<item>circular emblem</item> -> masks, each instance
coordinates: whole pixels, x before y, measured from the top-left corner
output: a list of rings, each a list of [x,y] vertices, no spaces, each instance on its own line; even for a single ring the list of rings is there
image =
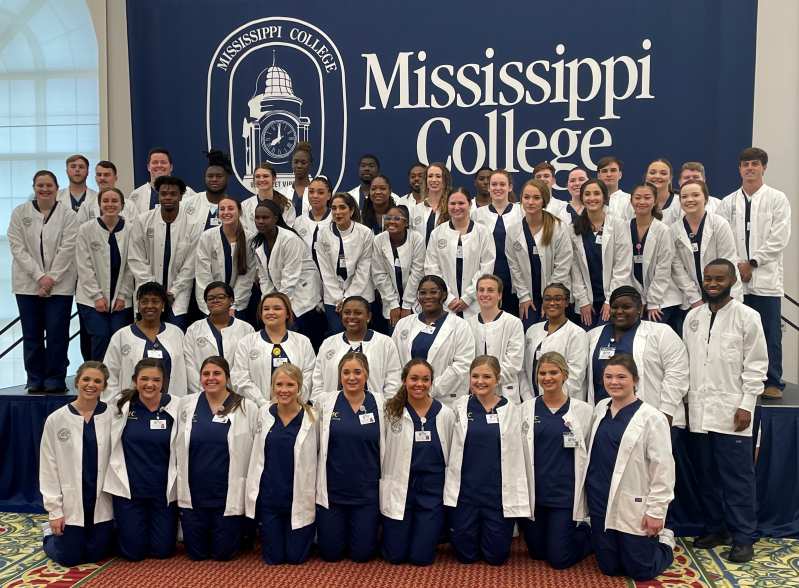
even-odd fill
[[[444,249],[446,248],[447,242],[445,239],[439,239],[437,243],[438,248],[440,249]]]
[[[406,329],[401,332],[400,336],[403,340],[408,338],[408,330]]]
[[[187,410],[185,407],[181,412],[180,417],[181,421],[186,422],[187,420]]]
[[[149,239],[153,239],[154,237],[154,230],[152,227],[148,227],[146,231],[146,237]]]
[[[307,234],[308,233],[307,228],[303,227],[302,227],[298,229],[297,230],[298,234],[303,237],[305,237]]]
[[[261,146],[264,152],[276,159],[288,159],[298,140],[297,131],[297,124],[288,116],[280,114],[278,115],[273,115],[272,119],[261,128]]]
[[[186,211],[189,216],[191,216],[193,215],[195,211],[195,207],[194,202],[187,207],[187,211]]]
[[[204,347],[209,344],[209,341],[204,337],[199,337],[196,342],[199,347]]]
[[[67,428],[63,428],[58,431],[57,436],[57,437],[60,441],[65,442],[69,440],[71,436],[71,431]]]
[[[275,357],[279,357],[281,354],[281,349],[279,346],[275,346],[274,348],[273,346],[272,355]]]
[[[25,227],[29,227],[31,226],[33,221],[32,218],[28,217],[23,217],[22,222]]]
[[[102,248],[102,244],[96,241],[92,241],[94,242],[91,242],[90,247],[92,251],[97,252],[101,250]]]
[[[417,225],[421,224],[423,219],[421,218],[423,217],[419,216],[414,218],[414,224]]]
[[[458,423],[460,422],[460,413],[459,411],[455,411],[454,415],[455,419],[455,422]]]
[[[216,259],[218,256],[217,250],[215,249],[213,249],[211,253],[212,258]]]
[[[330,251],[330,244],[326,242],[323,241],[318,243],[322,250],[326,252]]]
[[[529,422],[527,420],[523,420],[521,427],[522,433],[525,435],[529,432],[530,428]]]
[[[689,326],[692,331],[692,332],[696,332],[698,329],[699,323],[698,319],[693,319],[692,321],[691,319]]]
[[[260,351],[257,349],[251,349],[249,353],[249,357],[252,361],[253,360],[257,359],[260,355]]]
[[[514,250],[516,251],[520,251],[522,248],[522,244],[519,242],[515,242],[513,245]]]
[[[391,429],[394,434],[400,434],[402,431],[403,425],[401,419],[396,419],[398,420],[394,420],[391,424]]]
[[[263,430],[263,421],[261,420],[259,420],[256,426],[255,433],[257,434],[261,434]]]
[[[326,359],[328,360],[332,359],[335,354],[335,350],[333,349],[329,349],[326,353]]]
[[[131,346],[128,344],[123,344],[120,351],[121,351],[122,355],[127,355],[129,354],[131,350]]]

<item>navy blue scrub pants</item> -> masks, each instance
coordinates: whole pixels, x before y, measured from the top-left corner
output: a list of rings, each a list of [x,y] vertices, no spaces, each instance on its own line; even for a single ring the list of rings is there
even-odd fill
[[[181,329],[185,333],[189,324],[188,316],[187,314],[175,315],[171,308],[165,310],[162,316],[163,321],[174,325]]]
[[[734,545],[753,545],[757,524],[755,501],[755,481],[752,438],[743,436],[711,432],[706,434],[691,433],[697,458],[697,469],[700,479],[700,497],[705,517],[705,533],[722,533],[726,530],[731,533]]]
[[[420,476],[409,484],[403,519],[399,520],[383,517],[383,542],[382,551],[384,559],[393,564],[398,564],[408,562],[414,565],[424,566],[432,564],[435,558],[437,545],[445,524],[445,513],[442,499],[443,475]],[[438,493],[433,495],[415,490],[414,485],[422,489],[425,484],[424,478],[437,478]]]
[[[69,327],[72,302],[72,296],[56,295],[45,297],[18,294],[16,297],[19,310],[23,342],[23,352],[24,364],[27,375],[27,387],[35,389],[66,389],[66,375],[68,363]]]
[[[781,319],[781,298],[777,297],[748,294],[744,296],[745,304],[757,311],[760,316],[767,345],[768,361],[767,377],[764,386],[773,386],[783,390],[785,385],[782,379],[782,342]]]
[[[689,432],[683,428],[671,427],[671,437],[672,451],[675,464],[675,484],[674,491],[675,497],[669,505],[666,520],[666,527],[674,531],[676,536],[695,536],[701,534],[704,527],[704,513],[699,495],[700,482],[698,481],[696,467],[693,454],[689,447]]]
[[[459,501],[458,506],[450,511],[450,540],[456,556],[461,563],[475,563],[479,558],[492,565],[501,565],[509,558],[515,519],[505,518],[501,507],[477,505]]]
[[[685,316],[687,315],[687,311],[681,309],[679,305],[675,305],[659,309],[661,310],[662,316],[660,323],[669,325],[677,334],[678,336],[682,337],[682,328]],[[649,320],[647,317],[643,320]]]
[[[593,544],[599,568],[605,575],[612,576],[626,575],[637,581],[648,581],[658,576],[671,565],[673,558],[673,552],[670,546],[659,541],[658,537],[650,537],[634,535],[614,530],[604,530],[605,522],[604,518],[591,516],[591,531]]]
[[[219,508],[180,508],[180,519],[183,532],[184,543],[187,553],[192,560],[200,560],[211,559],[223,561],[232,559],[240,547],[244,516],[224,516],[224,507]]]
[[[379,516],[379,507],[377,502],[370,504],[348,505],[329,503],[329,508],[318,506],[316,519],[317,529],[317,539],[320,555],[324,561],[340,561],[349,553],[350,559],[356,562],[366,562],[372,558],[378,541]]]
[[[324,306],[327,323],[327,330],[326,337],[328,337],[343,332],[344,328],[339,315],[336,311],[335,306],[326,304]]]
[[[280,509],[268,508],[259,506],[258,513],[258,520],[261,526],[261,538],[262,558],[265,563],[271,565],[304,563],[308,559],[315,534],[315,525],[311,524],[297,529],[291,529],[291,508]]]
[[[535,520],[525,519],[518,519],[531,558],[546,561],[555,569],[565,569],[574,565],[586,557],[591,551],[591,539],[590,526],[583,524],[578,525],[573,519],[572,508],[554,508],[535,506]]]
[[[63,534],[59,536],[50,535],[43,539],[43,549],[49,557],[63,567],[72,567],[83,564],[98,562],[111,555],[113,544],[113,520],[101,523],[93,524],[85,527],[69,525],[65,525]]]
[[[328,327],[325,313],[318,311],[314,308],[296,318],[290,328],[290,330],[297,332],[306,336],[310,340],[315,352],[317,352],[325,338]]]
[[[588,325],[583,324],[580,313],[580,309],[574,305],[570,306],[571,310],[571,315],[569,318],[578,325],[582,327],[585,331],[589,331],[595,327],[603,325],[608,322],[601,319],[601,310],[606,301],[596,301],[592,303],[593,312],[592,317],[592,323]]]
[[[538,322],[541,322],[542,318],[542,310],[539,305],[535,310],[531,309],[528,310],[528,313],[526,318],[521,319],[523,324],[523,328],[525,332],[529,329],[529,327]],[[519,315],[518,303],[515,310],[513,314],[517,316]],[[578,318],[579,321],[579,315]]]
[[[86,305],[78,304],[77,306],[81,324],[82,335],[86,332],[89,342],[88,358],[84,353],[84,360],[102,361],[104,357],[112,335],[117,331],[133,323],[133,312],[132,308],[116,312],[101,313]]]
[[[170,557],[175,553],[176,543],[178,510],[175,503],[167,504],[165,499],[145,498],[129,499],[113,496],[114,515],[116,522],[119,552],[122,557],[132,561],[138,561],[148,557],[163,559]]]

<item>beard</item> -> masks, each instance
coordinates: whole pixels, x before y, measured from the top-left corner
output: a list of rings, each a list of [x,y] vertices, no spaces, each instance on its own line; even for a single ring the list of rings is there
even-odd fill
[[[727,299],[731,294],[732,286],[724,289],[716,295],[710,296],[703,288],[702,293],[702,298],[704,302],[711,303],[715,303],[720,302]]]

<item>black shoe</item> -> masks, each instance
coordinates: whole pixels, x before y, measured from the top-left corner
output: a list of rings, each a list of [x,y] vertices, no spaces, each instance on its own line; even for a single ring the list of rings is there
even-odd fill
[[[34,387],[29,387],[26,389],[26,393],[30,395],[40,395],[45,393],[43,389],[42,388]]]
[[[754,549],[752,545],[733,545],[731,549],[723,554],[722,557],[733,563],[745,563],[751,561],[754,556]]]
[[[65,388],[46,388],[43,393],[47,395],[62,395],[67,393],[67,389]]]
[[[728,533],[710,533],[694,539],[693,544],[693,548],[704,549],[712,549],[721,545],[732,545],[732,536]]]

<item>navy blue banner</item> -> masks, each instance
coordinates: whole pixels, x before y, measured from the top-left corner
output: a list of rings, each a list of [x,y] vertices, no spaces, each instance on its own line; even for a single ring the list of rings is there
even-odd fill
[[[547,159],[558,169],[558,185],[564,186],[568,170],[578,165],[595,171],[597,159],[613,153],[625,162],[622,188],[640,180],[648,160],[666,156],[676,166],[690,159],[705,163],[712,192],[723,196],[739,184],[736,154],[751,143],[755,60],[756,0],[676,0],[665,2],[572,0],[568,3],[460,1],[458,5],[412,1],[374,4],[318,1],[267,3],[256,0],[127,0],[135,171],[137,184],[146,181],[145,155],[152,146],[166,146],[173,154],[176,172],[197,189],[203,189],[204,150],[213,147],[231,153],[237,180],[231,182],[230,192],[242,196],[250,192],[252,170],[263,161],[277,166],[280,185],[291,181],[290,154],[297,141],[309,140],[315,149],[312,176],[322,172],[343,190],[356,186],[359,155],[369,152],[378,156],[395,192],[407,192],[406,170],[413,161],[446,161],[458,184],[472,185],[471,174],[482,165],[507,168],[526,180],[535,164]]]

